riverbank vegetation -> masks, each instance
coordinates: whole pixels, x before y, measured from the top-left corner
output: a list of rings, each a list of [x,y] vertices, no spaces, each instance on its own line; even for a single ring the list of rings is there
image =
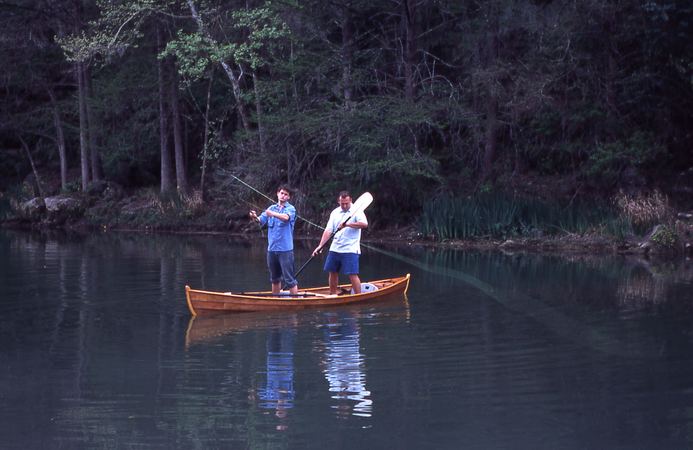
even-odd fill
[[[520,2],[512,0],[415,2],[350,0],[325,3],[321,1],[71,1],[18,0],[2,3],[0,56],[8,68],[1,80],[0,137],[0,217],[5,223],[174,229],[243,229],[247,209],[264,207],[280,182],[297,188],[292,201],[303,216],[319,224],[340,189],[372,192],[376,200],[370,211],[373,233],[405,228],[407,237],[436,241],[546,239],[562,236],[601,236],[614,242],[654,240],[678,250],[689,242],[693,172],[690,155],[693,142],[693,64],[691,4],[678,0],[567,1],[559,0]]]

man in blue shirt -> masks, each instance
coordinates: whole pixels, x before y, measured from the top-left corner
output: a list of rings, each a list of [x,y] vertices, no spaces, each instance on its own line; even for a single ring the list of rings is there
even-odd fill
[[[260,226],[268,226],[268,245],[267,262],[270,274],[270,280],[272,284],[272,293],[277,294],[281,291],[282,279],[291,294],[297,294],[298,290],[297,281],[294,275],[293,232],[296,219],[296,208],[288,202],[292,193],[287,186],[283,185],[277,189],[277,203],[270,206],[258,216],[255,210],[251,210],[249,214],[252,219],[260,223]]]

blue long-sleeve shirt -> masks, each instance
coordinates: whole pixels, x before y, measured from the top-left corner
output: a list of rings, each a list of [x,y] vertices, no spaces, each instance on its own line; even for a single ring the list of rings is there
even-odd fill
[[[270,210],[279,214],[289,214],[289,220],[285,222],[275,217],[268,217],[265,210],[259,217],[261,226],[267,225],[268,229],[268,251],[289,251],[293,250],[293,231],[296,219],[296,210],[294,206],[287,202],[281,208],[277,203],[269,207]]]

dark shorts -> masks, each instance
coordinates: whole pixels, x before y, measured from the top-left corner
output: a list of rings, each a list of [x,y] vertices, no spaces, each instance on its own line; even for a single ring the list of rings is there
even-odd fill
[[[327,256],[324,266],[324,271],[341,273],[346,275],[359,274],[359,254],[353,253],[339,253],[330,251]]]
[[[268,251],[267,256],[267,263],[270,274],[270,282],[275,283],[283,281],[283,287],[290,288],[297,285],[297,281],[294,277],[294,256],[293,251],[286,251],[282,252]]]

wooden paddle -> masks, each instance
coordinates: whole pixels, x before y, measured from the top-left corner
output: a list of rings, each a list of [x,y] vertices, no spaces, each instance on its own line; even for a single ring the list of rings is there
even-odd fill
[[[365,192],[353,203],[351,208],[352,212],[350,216],[343,221],[340,227],[333,231],[328,240],[321,246],[317,250],[299,269],[294,276],[295,279],[303,270],[326,245],[333,239],[337,232],[341,231],[348,221],[352,219],[356,214],[366,209],[373,201],[373,196],[369,192]],[[286,290],[286,285],[281,288]]]

